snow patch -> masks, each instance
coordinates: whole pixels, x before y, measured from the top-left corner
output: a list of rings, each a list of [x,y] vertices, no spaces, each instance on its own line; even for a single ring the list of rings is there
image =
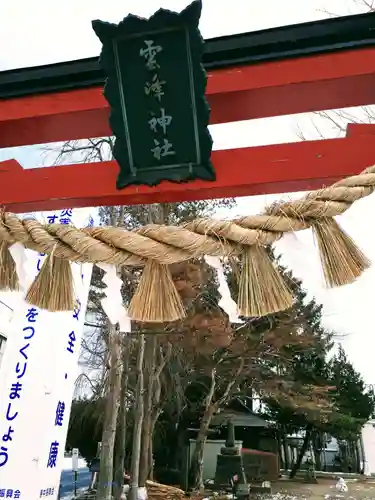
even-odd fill
[[[74,494],[70,493],[61,497],[61,500],[74,500],[75,497]],[[87,488],[80,488],[78,489],[77,490],[77,495],[83,494],[83,493],[87,492]]]

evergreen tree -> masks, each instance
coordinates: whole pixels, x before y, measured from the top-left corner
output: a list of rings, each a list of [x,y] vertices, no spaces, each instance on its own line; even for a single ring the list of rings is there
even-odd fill
[[[294,293],[295,299],[294,307],[295,321],[299,321],[301,332],[305,338],[305,342],[301,346],[295,345],[291,346],[291,364],[285,370],[289,371],[289,376],[295,389],[305,393],[309,391],[304,400],[295,400],[291,401],[285,398],[277,400],[273,398],[265,398],[266,408],[265,413],[266,417],[275,423],[279,431],[280,440],[284,450],[284,467],[289,469],[288,456],[288,446],[286,440],[287,435],[303,430],[304,439],[297,458],[291,470],[291,477],[294,477],[299,468],[313,436],[314,430],[322,421],[326,420],[331,411],[331,402],[329,398],[329,388],[326,357],[333,345],[332,340],[332,333],[325,331],[321,324],[322,314],[322,306],[317,304],[314,299],[306,303],[306,293],[302,286],[301,281],[297,280],[289,273],[283,271]]]
[[[362,427],[369,419],[373,415],[375,406],[375,396],[373,390],[367,390],[361,374],[356,371],[347,356],[342,346],[340,344],[337,354],[332,358],[328,364],[328,378],[331,386],[330,397],[334,408],[326,425],[326,431],[338,439],[356,439],[360,433]]]
[[[305,293],[298,282],[295,282],[295,293],[297,298],[296,307],[306,320],[306,327],[312,335],[313,340],[309,346],[301,350],[293,346],[294,354],[290,370],[295,386],[313,387],[315,394],[315,401],[311,398],[312,405],[306,405],[296,406],[295,402],[285,400],[266,399],[266,416],[277,425],[284,448],[284,461],[287,461],[287,452],[286,435],[302,431],[304,438],[296,461],[293,465],[290,476],[294,477],[301,465],[302,459],[312,443],[314,452],[316,467],[321,470],[321,451],[323,447],[323,435],[326,433],[336,438],[339,442],[345,440],[344,449],[349,449],[350,454],[357,463],[356,468],[359,473],[360,454],[357,450],[357,443],[362,427],[374,412],[375,404],[375,398],[373,390],[367,390],[361,375],[355,369],[340,345],[337,355],[327,362],[327,356],[333,346],[332,333],[325,331],[321,324],[321,308],[314,300],[304,305]],[[285,468],[289,467],[290,463],[284,463]]]
[[[73,401],[70,418],[66,445],[66,449],[78,448],[82,457],[90,464],[97,454],[97,445],[101,440],[103,420],[103,408],[104,404],[103,400],[94,400],[86,398]]]

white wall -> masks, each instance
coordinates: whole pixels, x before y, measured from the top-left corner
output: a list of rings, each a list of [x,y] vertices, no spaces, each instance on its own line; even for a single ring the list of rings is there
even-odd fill
[[[375,474],[375,419],[370,419],[364,426],[362,430],[362,434],[364,450],[365,458],[365,474]]]
[[[204,449],[203,462],[204,460],[203,479],[205,480],[210,479],[214,479],[215,475],[217,461],[217,457],[220,453],[220,449],[225,445],[225,440],[207,440]],[[190,461],[194,452],[195,444],[195,440],[190,440]],[[237,448],[242,448],[242,441],[234,441]]]

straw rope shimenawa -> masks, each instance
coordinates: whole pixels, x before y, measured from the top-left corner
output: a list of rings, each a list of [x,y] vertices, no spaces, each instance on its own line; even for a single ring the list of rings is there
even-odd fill
[[[69,225],[51,224],[42,224],[32,219],[21,219],[12,213],[2,212],[0,219],[0,289],[17,289],[13,260],[6,255],[10,245],[18,241],[29,249],[49,254],[41,271],[27,294],[27,300],[32,304],[50,310],[70,310],[73,302],[72,279],[69,262],[109,263],[118,266],[145,266],[138,288],[131,302],[129,312],[134,320],[149,322],[161,322],[181,319],[185,314],[169,270],[169,265],[208,255],[215,256],[238,256],[242,262],[242,271],[239,283],[239,310],[244,317],[261,316],[289,308],[292,304],[293,298],[277,269],[268,257],[267,247],[282,237],[283,233],[313,228],[317,241],[327,286],[339,286],[353,282],[371,264],[348,235],[341,230],[334,217],[344,213],[354,202],[371,194],[375,188],[375,165],[358,175],[346,178],[329,187],[311,193],[298,201],[278,202],[269,206],[262,215],[240,217],[232,220],[198,219],[180,226],[169,226],[150,224],[132,231],[115,227],[98,227],[79,229]]]

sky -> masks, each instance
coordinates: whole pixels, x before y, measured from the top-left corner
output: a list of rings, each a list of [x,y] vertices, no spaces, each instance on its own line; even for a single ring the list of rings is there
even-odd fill
[[[0,71],[20,67],[25,67],[96,56],[100,53],[100,43],[91,28],[91,20],[96,19],[113,22],[118,22],[129,13],[147,17],[160,7],[178,11],[188,4],[188,0],[129,0],[122,2],[115,0],[91,0],[87,2],[47,0],[14,0],[0,3]],[[277,251],[283,255],[283,260],[302,281],[311,296],[324,305],[324,326],[335,331],[355,366],[363,375],[367,384],[375,384],[375,371],[373,367],[373,299],[375,284],[375,269],[370,269],[355,284],[335,290],[324,289],[317,251],[309,230],[284,238],[277,246]],[[364,12],[363,0],[325,0],[264,0],[257,2],[246,0],[203,0],[203,9],[200,27],[203,37],[208,38],[327,18],[331,15],[345,15]],[[319,139],[317,129],[326,137],[338,137],[338,132],[329,122],[309,114],[240,122],[234,124],[214,125],[211,129],[214,141],[214,149],[223,149],[298,141],[298,131],[302,131],[308,139]],[[373,196],[359,202],[346,214],[339,221],[363,249],[371,260],[375,260],[375,225],[371,224],[368,216],[374,209],[375,200]],[[29,147],[0,150],[0,159],[15,158],[26,168],[33,168],[47,164],[40,146]],[[240,214],[258,214],[266,204],[278,199],[294,198],[299,195],[262,196],[239,199],[233,213],[221,212],[217,216],[228,217]],[[355,109],[352,114],[360,116],[362,110]]]

